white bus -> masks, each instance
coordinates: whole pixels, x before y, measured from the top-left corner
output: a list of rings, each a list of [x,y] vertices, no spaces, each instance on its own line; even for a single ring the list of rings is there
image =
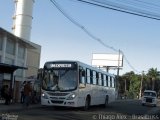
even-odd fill
[[[88,65],[78,61],[52,61],[50,62],[46,62],[43,69],[42,84],[41,104],[43,105],[50,106],[56,106],[77,107],[83,107],[86,111],[90,106],[103,104],[105,108],[110,102],[115,101],[116,95],[116,84],[115,76],[99,69]]]

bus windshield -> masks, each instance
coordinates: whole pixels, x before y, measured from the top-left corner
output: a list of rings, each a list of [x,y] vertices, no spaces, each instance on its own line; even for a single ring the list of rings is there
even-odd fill
[[[57,70],[51,69],[47,70],[46,71],[45,69],[44,74],[42,85],[42,88],[49,91],[68,91],[76,89],[78,83],[77,80],[78,82],[77,77],[77,71],[74,69],[59,69]]]
[[[156,93],[152,92],[144,92],[144,96],[149,96],[156,97]]]

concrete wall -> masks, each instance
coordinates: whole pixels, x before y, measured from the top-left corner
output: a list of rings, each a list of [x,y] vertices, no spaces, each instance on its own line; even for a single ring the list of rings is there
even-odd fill
[[[20,97],[20,88],[23,81],[26,80],[26,77],[33,76],[37,76],[38,71],[40,64],[40,58],[41,50],[41,46],[32,42],[21,39],[12,34],[1,28],[0,29],[0,62],[3,63],[25,67],[29,68],[27,69],[29,70],[17,70],[14,75],[15,77],[15,85],[14,94],[17,101]],[[7,84],[9,82],[10,78],[10,76],[5,74],[4,76],[4,80],[7,81],[3,83]],[[7,49],[10,48],[9,50]]]

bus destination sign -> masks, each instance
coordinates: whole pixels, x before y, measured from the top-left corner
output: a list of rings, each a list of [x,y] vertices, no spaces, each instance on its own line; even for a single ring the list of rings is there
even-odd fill
[[[72,64],[51,64],[50,67],[55,68],[71,68],[72,66]]]
[[[64,62],[66,63],[62,62],[48,62],[50,63],[46,63],[45,66],[46,69],[76,69],[77,68],[77,64],[74,62]]]

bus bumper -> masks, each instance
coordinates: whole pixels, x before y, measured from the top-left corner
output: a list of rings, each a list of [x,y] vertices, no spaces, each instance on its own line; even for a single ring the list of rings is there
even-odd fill
[[[41,99],[41,105],[50,106],[58,106],[71,107],[80,107],[76,104],[75,100],[65,100],[63,101],[59,100],[45,99]]]

